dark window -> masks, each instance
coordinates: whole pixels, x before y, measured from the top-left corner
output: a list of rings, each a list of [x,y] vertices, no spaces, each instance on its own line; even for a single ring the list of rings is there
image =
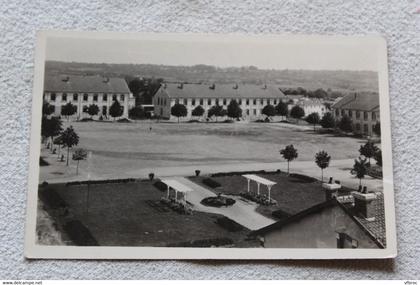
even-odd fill
[[[67,95],[68,94],[64,93],[62,95],[62,101],[67,101]]]
[[[372,112],[372,120],[376,120],[376,113],[374,112]]]
[[[210,105],[211,105],[211,99],[208,99],[208,100],[207,104]]]
[[[368,133],[368,124],[364,124],[364,133]]]
[[[125,97],[124,94],[121,94],[120,96],[120,100],[123,101],[124,101]]]
[[[202,105],[204,104],[204,100],[202,99],[200,99],[199,104]]]
[[[50,96],[51,101],[55,101],[56,99],[56,94],[54,93],[53,92]]]
[[[107,101],[107,97],[108,99],[107,94],[103,94],[102,99],[102,101]]]
[[[88,101],[88,94],[85,93],[83,96],[83,100],[86,101]]]
[[[117,96],[116,95],[112,95],[112,100],[115,101],[117,100]]]
[[[105,115],[107,114],[107,106],[102,106],[102,114]]]
[[[184,101],[184,105],[187,105],[188,102],[187,99],[182,100]]]
[[[356,118],[359,119],[360,117],[360,111],[356,111]]]
[[[223,105],[226,105],[227,101],[226,99],[223,99]]]
[[[264,100],[262,99],[260,99],[260,104],[263,105],[264,104]]]
[[[93,101],[96,101],[94,102],[98,101],[98,95],[95,94],[93,97]]]
[[[193,100],[192,98],[191,102],[192,106],[195,106],[195,102],[196,103],[194,98]]]
[[[365,111],[364,114],[364,120],[368,120],[368,112]]]
[[[352,117],[352,110],[350,110],[348,111],[349,117]]]
[[[249,115],[249,109],[246,110],[247,115]]]
[[[359,131],[360,131],[360,125],[358,122],[355,126],[356,130]]]
[[[219,99],[214,100],[216,101],[216,105],[219,105]]]
[[[277,100],[274,100],[273,103],[275,105],[277,105]]]
[[[239,103],[237,104],[241,105],[242,103],[242,99],[239,99]]]
[[[176,99],[175,102],[175,104],[179,104],[179,99]]]
[[[257,100],[255,98],[253,101],[253,105],[256,105],[257,104]]]
[[[254,115],[256,115],[257,114],[257,110],[255,108],[253,111]]]
[[[246,105],[249,105],[249,99],[246,99]]]
[[[79,94],[75,93],[73,95],[73,101],[77,101],[78,99],[78,95]]]

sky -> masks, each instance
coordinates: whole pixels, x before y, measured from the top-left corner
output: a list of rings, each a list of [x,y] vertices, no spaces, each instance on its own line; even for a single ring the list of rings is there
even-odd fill
[[[204,64],[225,67],[255,66],[261,69],[299,69],[322,70],[378,70],[378,51],[381,46],[377,38],[325,37],[283,36],[256,36],[252,37],[220,35],[150,34],[86,33],[73,33],[60,35],[48,36],[46,43],[46,59],[69,62],[151,64],[174,65],[188,65]]]

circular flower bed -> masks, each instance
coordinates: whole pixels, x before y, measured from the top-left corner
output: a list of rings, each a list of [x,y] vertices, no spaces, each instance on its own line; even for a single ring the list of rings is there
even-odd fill
[[[201,203],[202,204],[206,206],[216,207],[220,207],[225,206],[225,207],[233,205],[236,201],[234,199],[218,195],[219,196],[212,197],[208,197],[202,200]]]

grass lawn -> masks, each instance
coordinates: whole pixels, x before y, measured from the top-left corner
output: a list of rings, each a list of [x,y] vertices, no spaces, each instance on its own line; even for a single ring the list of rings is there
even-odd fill
[[[245,229],[237,232],[231,232],[215,223],[217,219],[223,216],[194,211],[192,215],[182,215],[167,208],[157,207],[152,204],[166,194],[154,187],[150,181],[116,184],[102,184],[90,185],[89,202],[89,210],[87,214],[87,185],[67,186],[63,184],[51,184],[47,187],[53,187],[59,195],[69,206],[70,211],[74,218],[81,221],[89,230],[101,246],[175,246],[179,243],[216,238],[231,238],[234,242],[234,246],[241,247],[248,247],[254,244],[250,241],[244,241],[249,231]]]
[[[131,123],[103,122],[68,122],[64,121],[64,127],[72,125],[80,137],[79,146],[93,152],[90,162],[90,171],[94,177],[116,175],[123,176],[136,174],[136,170],[143,169],[153,169],[161,167],[178,167],[196,165],[244,164],[248,163],[284,161],[279,154],[279,150],[289,144],[293,144],[298,150],[299,155],[297,160],[308,161],[313,161],[315,153],[322,149],[328,151],[334,160],[358,157],[358,150],[363,140],[349,137],[339,137],[329,134],[317,134],[307,128],[303,129],[298,126],[276,123],[237,123],[229,124],[183,123],[179,124],[166,122],[158,123],[138,122]],[[41,181],[61,177],[75,176],[75,169],[69,172],[64,169],[65,165],[45,157],[47,161],[53,165],[41,167]],[[83,176],[87,171],[88,165],[87,161],[80,161],[80,170]],[[75,168],[75,162],[71,160],[71,167]],[[152,126],[151,132],[148,126]]]
[[[295,214],[310,207],[325,201],[325,193],[322,188],[320,181],[308,183],[300,179],[291,177],[284,173],[274,174],[259,174],[257,175],[278,183],[271,188],[271,197],[276,200],[278,204],[274,206],[258,206],[257,211],[268,217],[273,218],[272,211],[281,210],[289,214]],[[218,182],[223,186],[216,189],[210,189],[216,193],[222,193],[226,194],[237,195],[241,192],[247,192],[247,180],[240,175],[213,177],[210,178]],[[191,180],[205,187],[209,188],[200,181],[204,178],[202,177],[190,177]],[[250,192],[257,193],[257,183],[250,181]],[[260,185],[260,193],[263,194],[269,193],[267,189],[264,185]]]

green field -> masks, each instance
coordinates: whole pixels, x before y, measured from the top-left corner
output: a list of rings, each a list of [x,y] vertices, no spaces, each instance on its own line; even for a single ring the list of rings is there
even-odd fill
[[[276,162],[283,161],[279,153],[280,149],[289,144],[293,144],[298,150],[299,156],[296,160],[305,161],[313,161],[315,153],[321,149],[325,150],[335,159],[352,159],[358,156],[358,149],[363,140],[354,138],[314,133],[310,127],[287,125],[279,123],[216,123],[180,123],[157,123],[141,122],[129,123],[95,122],[70,122],[80,137],[79,147],[92,151],[92,157],[89,163],[83,160],[80,164],[81,173],[86,173],[88,167],[91,174],[97,177],[135,175],[137,170],[164,167],[178,167],[196,165],[211,165],[253,163],[260,162]],[[46,150],[42,154],[53,165],[41,168],[41,180],[60,177],[64,178],[74,176],[75,162],[71,162],[72,168],[65,167],[65,163],[58,163],[56,157],[51,156]]]

